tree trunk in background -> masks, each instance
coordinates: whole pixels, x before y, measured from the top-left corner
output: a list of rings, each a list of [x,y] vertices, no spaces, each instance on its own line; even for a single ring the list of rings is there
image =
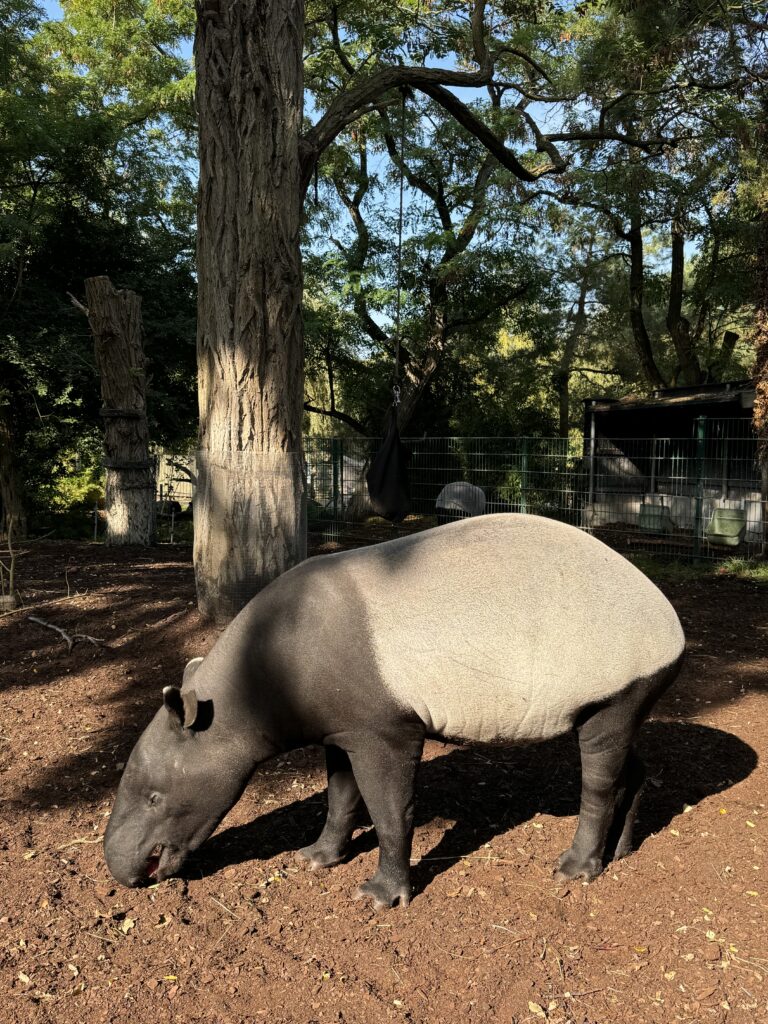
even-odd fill
[[[649,383],[656,388],[663,388],[667,386],[656,364],[644,317],[643,303],[644,281],[644,257],[641,219],[637,212],[631,215],[630,230],[623,236],[630,244],[630,276],[629,281],[630,319],[633,336],[644,374]]]
[[[684,250],[685,238],[682,223],[675,217],[671,227],[671,270],[669,299],[666,323],[675,348],[678,364],[674,384],[679,385],[699,385],[702,380],[702,374],[693,339],[690,322],[682,313],[685,261]]]
[[[569,437],[570,421],[570,383],[571,369],[577,347],[585,332],[587,325],[586,300],[590,284],[593,239],[589,244],[584,268],[580,283],[578,300],[572,328],[567,337],[558,367],[553,376],[553,380],[558,396],[559,424],[559,436],[565,438]]]
[[[13,448],[13,437],[10,416],[10,408],[6,405],[0,405],[0,500],[2,504],[2,519],[0,532],[7,533],[9,524],[13,519],[13,532],[16,537],[25,537],[27,527],[22,498],[22,491],[15,464]]]
[[[412,418],[424,393],[439,367],[442,354],[443,338],[439,335],[430,339],[427,350],[418,363],[403,365],[400,383],[401,395],[400,402],[397,407],[397,426],[401,435],[405,433]]]
[[[141,297],[129,290],[116,290],[105,275],[84,280],[89,322],[94,336],[95,358],[100,377],[103,405],[106,487],[107,543],[115,545],[138,544],[147,545],[153,542],[155,523],[155,485],[149,454],[146,409],[146,378],[142,336]]]
[[[740,337],[739,334],[731,330],[725,330],[719,347],[709,368],[709,374],[711,381],[720,382],[724,380],[737,343]]]
[[[261,588],[306,556],[304,477],[302,447],[303,387],[302,275],[299,242],[302,201],[299,143],[303,106],[303,42],[304,6],[301,0],[266,0],[257,4],[222,0],[197,0],[196,64],[200,159],[197,252],[198,278],[198,355],[200,424],[195,521],[194,560],[199,608],[204,615],[226,622]]]

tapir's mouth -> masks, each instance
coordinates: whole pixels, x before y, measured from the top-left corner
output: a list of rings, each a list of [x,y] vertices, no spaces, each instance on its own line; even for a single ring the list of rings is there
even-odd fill
[[[146,861],[146,875],[148,879],[156,879],[157,872],[159,868],[162,854],[164,849],[162,844],[157,844],[152,850]]]

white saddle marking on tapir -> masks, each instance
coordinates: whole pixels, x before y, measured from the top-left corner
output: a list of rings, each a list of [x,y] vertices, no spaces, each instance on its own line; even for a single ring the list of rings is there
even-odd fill
[[[402,705],[414,709],[432,734],[482,741],[534,741],[569,731],[578,712],[588,704],[611,696],[678,661],[685,641],[676,613],[663,595],[642,573],[610,548],[574,527],[531,515],[501,514],[463,521],[413,536],[399,544],[395,558],[388,558],[386,545],[355,552],[353,586],[365,606],[378,669],[385,686]]]

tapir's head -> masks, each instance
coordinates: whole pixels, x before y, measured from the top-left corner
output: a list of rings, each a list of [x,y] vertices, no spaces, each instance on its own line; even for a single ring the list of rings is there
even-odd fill
[[[222,742],[220,731],[212,727],[216,711],[213,700],[198,700],[195,690],[186,685],[202,660],[196,658],[185,670],[183,689],[167,685],[163,691],[163,704],[136,744],[125,767],[105,835],[104,850],[107,865],[113,877],[124,885],[135,886],[163,880],[177,873],[187,857],[207,839],[241,794],[253,767],[237,748],[237,742]]]

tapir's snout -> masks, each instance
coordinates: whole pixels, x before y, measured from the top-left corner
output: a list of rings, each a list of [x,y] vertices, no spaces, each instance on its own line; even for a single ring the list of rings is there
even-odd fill
[[[136,887],[146,883],[147,878],[130,846],[123,841],[124,829],[112,829],[108,827],[104,842],[104,854],[108,869],[113,878],[121,884],[130,887]]]
[[[148,879],[144,873],[138,871],[135,862],[115,849],[115,844],[109,844],[105,843],[104,852],[108,869],[113,878],[122,885],[129,887],[136,887],[147,883]]]
[[[107,828],[104,841],[104,854],[108,869],[115,880],[128,887],[136,887],[149,884],[155,880],[154,875],[159,864],[162,849],[155,848],[145,851],[140,850],[136,838],[136,828],[130,821],[118,822],[113,813]]]

